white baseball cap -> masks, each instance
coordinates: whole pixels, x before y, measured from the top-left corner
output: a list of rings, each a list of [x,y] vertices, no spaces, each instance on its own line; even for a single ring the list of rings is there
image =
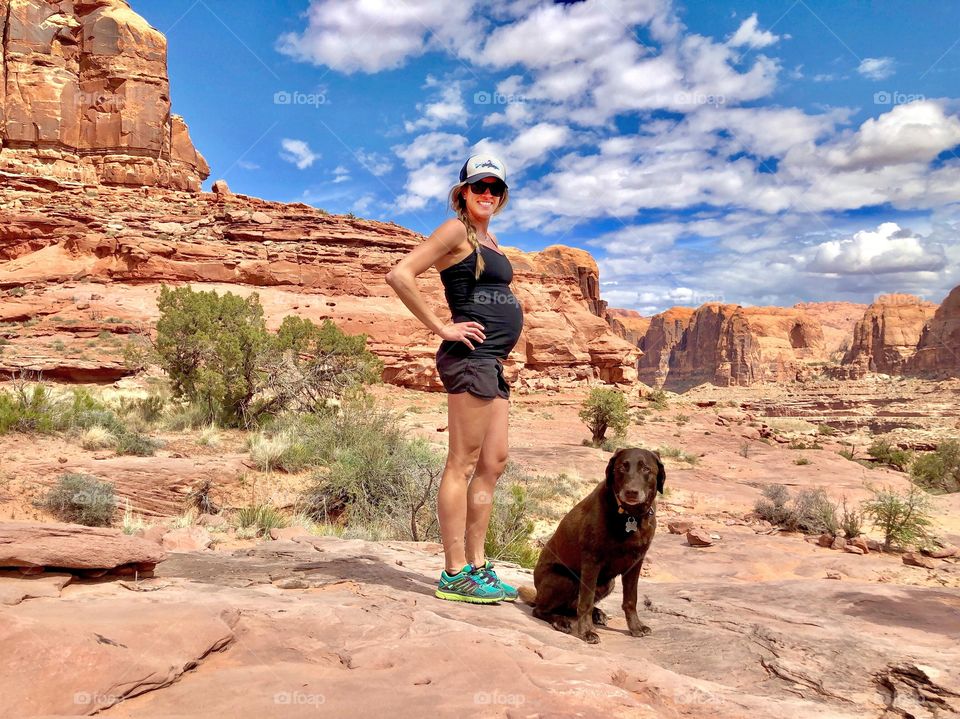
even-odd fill
[[[460,172],[460,182],[466,182],[471,183],[485,178],[492,177],[498,178],[506,184],[506,169],[505,164],[499,159],[491,155],[485,154],[478,154],[470,157],[463,166]]]

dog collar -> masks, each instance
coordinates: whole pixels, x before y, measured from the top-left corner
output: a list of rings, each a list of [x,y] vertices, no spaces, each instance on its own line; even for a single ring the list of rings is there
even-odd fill
[[[639,529],[640,523],[634,515],[628,515],[625,525],[625,530],[628,534]],[[619,514],[627,514],[620,503],[619,498],[615,496],[615,500],[617,501]],[[655,505],[652,504],[644,516],[651,516],[655,514]]]

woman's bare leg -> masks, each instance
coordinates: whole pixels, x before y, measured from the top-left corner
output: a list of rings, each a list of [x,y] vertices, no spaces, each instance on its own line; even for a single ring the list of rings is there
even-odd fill
[[[484,547],[486,534],[492,511],[494,492],[498,480],[505,468],[508,456],[508,418],[510,402],[506,399],[498,397],[492,401],[493,405],[474,475],[470,483],[467,496],[466,539],[466,556],[468,561],[475,566],[482,566],[485,561]]]
[[[476,467],[496,400],[485,400],[476,397],[467,392],[448,394],[448,421],[449,443],[448,454],[438,493],[438,517],[448,573],[458,573],[467,562],[464,542],[467,522],[467,495],[468,485]]]

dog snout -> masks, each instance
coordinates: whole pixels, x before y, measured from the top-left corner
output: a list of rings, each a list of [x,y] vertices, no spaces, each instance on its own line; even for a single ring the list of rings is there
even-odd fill
[[[623,498],[627,501],[631,502],[635,502],[639,501],[641,495],[639,491],[632,489],[625,489],[623,492]]]

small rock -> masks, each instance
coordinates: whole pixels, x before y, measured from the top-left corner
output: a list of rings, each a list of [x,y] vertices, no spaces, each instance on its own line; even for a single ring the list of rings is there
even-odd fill
[[[403,561],[400,559],[398,559],[394,562],[399,566],[403,566]]]
[[[851,545],[861,548],[863,554],[869,554],[870,548],[868,542],[862,537],[858,537],[860,536],[854,538],[847,541],[847,545]]]
[[[228,523],[226,518],[221,515],[207,514],[201,514],[196,521],[196,525],[211,528],[225,527]]]
[[[921,553],[932,558],[943,559],[955,556],[960,550],[956,546],[946,545],[947,546],[921,550]]]
[[[845,538],[839,536],[834,538],[830,548],[836,550],[843,550],[847,543]]]
[[[834,539],[833,535],[828,533],[824,533],[819,536],[818,541],[819,546],[828,548],[832,546]]]
[[[838,572],[831,570],[826,570],[826,579],[841,580],[843,576]]]
[[[697,528],[689,530],[686,534],[686,538],[689,545],[696,547],[703,547],[710,546],[714,543],[710,535],[704,530]]]
[[[213,183],[212,188],[213,193],[219,195],[224,196],[233,194],[230,190],[225,180],[219,179]]]
[[[865,538],[866,545],[870,551],[875,551],[879,552],[883,551],[883,544],[876,540],[869,538]]]
[[[721,535],[714,533],[709,534],[710,538],[715,540],[719,540],[721,539]]]
[[[76,304],[76,309],[81,310],[85,310],[90,308],[90,303],[88,302],[80,302]]]
[[[935,569],[936,565],[932,560],[914,552],[908,552],[902,555],[902,560],[905,565],[929,569]]]
[[[675,520],[668,523],[668,529],[670,534],[685,534],[694,528],[694,522],[687,520]]]
[[[846,544],[843,548],[844,552],[856,554],[861,555],[866,554],[865,550],[859,546],[852,544]]]
[[[277,580],[272,584],[281,589],[307,589],[311,587],[311,584],[305,579],[298,577],[290,577]]]
[[[58,463],[63,464],[67,463],[68,461],[69,460],[65,457],[58,457]]]
[[[309,535],[309,531],[302,527],[298,526],[290,526],[292,527],[278,528],[272,528],[269,532],[271,539],[280,541],[287,540],[292,540],[297,537]]]
[[[191,526],[172,530],[163,535],[162,544],[165,550],[178,552],[201,551],[209,548],[213,541],[212,537],[204,527]]]
[[[273,218],[269,215],[263,212],[258,211],[253,213],[250,217],[250,221],[260,224],[270,224],[273,222]]]

